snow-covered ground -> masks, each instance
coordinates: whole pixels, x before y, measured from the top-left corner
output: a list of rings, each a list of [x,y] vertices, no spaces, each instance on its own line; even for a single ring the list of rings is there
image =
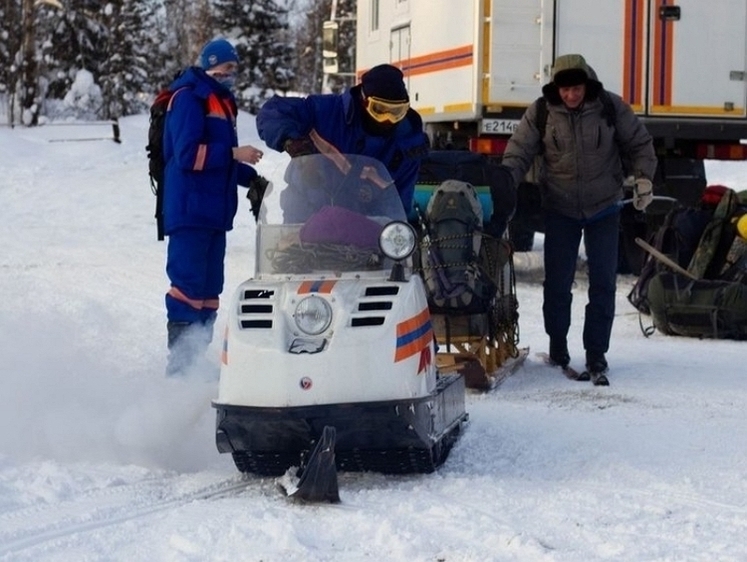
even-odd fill
[[[747,561],[747,393],[744,343],[641,336],[638,315],[625,299],[634,278],[620,277],[609,389],[569,381],[533,355],[548,345],[541,326],[541,285],[527,280],[519,284],[521,344],[533,350],[525,365],[493,393],[468,395],[469,426],[444,466],[436,474],[396,477],[373,474],[340,474],[341,505],[298,505],[281,496],[273,480],[237,474],[229,456],[217,454],[214,442],[215,381],[165,379],[164,243],[157,242],[144,151],[148,118],[140,116],[122,120],[122,145],[106,141],[48,142],[50,136],[65,137],[64,128],[0,130],[0,561],[341,561],[449,562],[516,561]],[[244,198],[235,230],[229,234],[225,304],[235,286],[253,271],[254,228]],[[708,163],[709,181],[746,189],[747,164]],[[582,279],[577,289],[570,342],[576,365],[582,361],[581,326],[585,297]],[[272,177],[287,157],[268,151],[259,172]],[[241,140],[259,145],[252,117],[240,115]],[[210,350],[217,365],[217,341]]]

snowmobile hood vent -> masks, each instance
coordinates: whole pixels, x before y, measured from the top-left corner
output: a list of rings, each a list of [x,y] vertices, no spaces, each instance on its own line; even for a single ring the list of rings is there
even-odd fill
[[[386,318],[387,312],[392,310],[394,305],[393,299],[388,297],[393,297],[397,295],[399,291],[398,285],[367,286],[362,297],[357,304],[357,309],[354,313],[351,319],[351,327],[378,326],[383,325]]]
[[[365,291],[365,297],[374,296],[382,296],[389,295],[393,296],[398,294],[400,288],[396,285],[388,285],[384,286],[377,286],[367,287]]]
[[[243,292],[242,297],[238,304],[238,317],[239,323],[242,329],[271,329],[273,326],[273,316],[275,304],[275,291],[267,289],[248,289]]]

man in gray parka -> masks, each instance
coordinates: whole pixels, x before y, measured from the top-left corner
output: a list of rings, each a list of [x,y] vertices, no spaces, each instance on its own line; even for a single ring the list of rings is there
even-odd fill
[[[642,212],[653,198],[652,182],[657,162],[651,136],[626,102],[617,95],[606,91],[582,56],[576,53],[557,57],[552,72],[552,81],[542,88],[543,97],[531,104],[509,142],[502,163],[511,168],[517,185],[521,182],[537,156],[541,156],[539,179],[545,223],[544,259],[545,270],[543,311],[545,330],[550,339],[549,356],[552,363],[566,368],[571,360],[566,341],[571,322],[572,290],[580,242],[583,234],[588,262],[589,286],[583,333],[586,362],[585,380],[592,378],[596,384],[608,384],[605,374],[609,368],[604,354],[608,351],[615,307],[620,202],[623,197],[624,174],[621,156],[623,155],[635,180],[633,205]],[[538,121],[538,112],[546,117],[543,139]],[[614,110],[614,118],[607,117]]]

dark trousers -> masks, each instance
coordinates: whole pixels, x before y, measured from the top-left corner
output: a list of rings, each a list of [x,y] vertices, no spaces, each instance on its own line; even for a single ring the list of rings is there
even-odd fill
[[[575,276],[580,241],[583,235],[588,263],[589,289],[584,321],[583,342],[586,352],[607,353],[615,311],[616,279],[618,260],[619,212],[615,209],[589,220],[579,220],[548,212],[545,219],[544,263],[545,271],[543,313],[546,332],[551,339],[566,340],[571,323],[572,288]]]

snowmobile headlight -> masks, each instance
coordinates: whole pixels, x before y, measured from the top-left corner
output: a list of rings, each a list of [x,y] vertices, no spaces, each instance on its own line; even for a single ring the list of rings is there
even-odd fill
[[[387,258],[398,261],[405,259],[411,255],[415,248],[416,242],[416,234],[414,228],[406,222],[399,221],[395,221],[386,225],[382,231],[379,238],[379,242],[381,250]]]
[[[299,329],[305,333],[311,335],[318,335],[325,331],[330,325],[332,318],[332,310],[330,305],[325,299],[312,295],[300,301],[296,307],[294,314],[294,319]]]

